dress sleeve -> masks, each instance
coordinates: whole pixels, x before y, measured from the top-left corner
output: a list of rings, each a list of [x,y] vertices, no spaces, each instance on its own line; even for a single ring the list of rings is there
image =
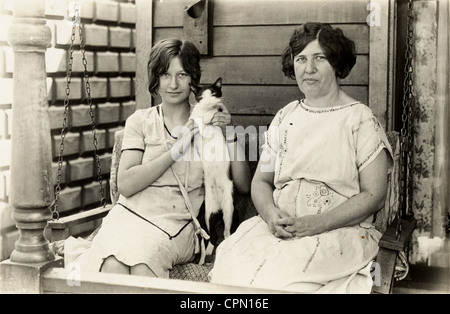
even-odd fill
[[[122,146],[122,151],[126,150],[135,149],[144,151],[145,148],[144,135],[142,131],[142,121],[143,117],[137,111],[130,116],[128,118],[126,121]]]
[[[268,130],[264,132],[263,142],[261,146],[261,155],[259,161],[261,171],[266,172],[275,172],[276,162],[278,157],[279,145],[279,125],[281,121],[282,117],[282,113],[283,109],[280,109],[275,116],[269,126]]]
[[[284,115],[285,108],[281,108],[274,117],[269,126],[268,130],[264,132],[264,143],[262,143],[262,152],[266,152],[270,154],[277,154],[277,153],[279,149],[279,127],[283,118],[285,114]]]
[[[352,131],[354,138],[356,150],[356,160],[358,171],[360,172],[374,160],[383,149],[388,150],[389,162],[389,171],[391,171],[393,164],[393,153],[385,132],[379,121],[373,113],[366,111],[358,122],[353,127]]]

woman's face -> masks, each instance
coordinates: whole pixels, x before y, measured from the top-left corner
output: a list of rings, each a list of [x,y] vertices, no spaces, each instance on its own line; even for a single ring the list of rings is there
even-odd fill
[[[189,96],[191,91],[190,86],[191,80],[191,76],[183,69],[180,58],[176,55],[171,61],[168,69],[166,73],[162,74],[159,79],[159,88],[158,92],[162,99],[163,103],[168,104],[178,104],[188,102]]]
[[[298,55],[294,56],[294,70],[297,83],[300,90],[304,93],[307,98],[317,98],[329,94],[334,89],[338,88],[338,82],[333,68],[328,61],[317,39],[307,45]]]

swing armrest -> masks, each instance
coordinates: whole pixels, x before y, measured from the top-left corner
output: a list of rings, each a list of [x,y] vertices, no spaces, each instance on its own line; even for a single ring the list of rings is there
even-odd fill
[[[400,237],[398,239],[396,234],[397,222],[398,217],[390,224],[379,241],[379,252],[376,259],[377,263],[380,265],[379,284],[373,286],[372,293],[383,294],[387,294],[392,292],[394,282],[395,268],[396,268],[398,252],[406,249],[409,241],[416,225],[416,221],[413,217],[409,218],[400,219],[401,229]]]
[[[59,220],[52,220],[48,222],[47,227],[52,230],[52,237],[51,241],[63,240],[69,236],[69,229],[73,226],[79,225],[88,222],[96,220],[105,217],[110,210],[113,206],[112,204],[108,204],[104,207],[100,207],[90,210],[58,219]]]
[[[396,234],[397,218],[391,223],[383,234],[379,242],[379,247],[387,249],[396,251],[400,251],[405,250],[408,243],[410,239],[416,225],[416,221],[413,217],[409,218],[400,219],[401,229],[400,237],[398,239]]]

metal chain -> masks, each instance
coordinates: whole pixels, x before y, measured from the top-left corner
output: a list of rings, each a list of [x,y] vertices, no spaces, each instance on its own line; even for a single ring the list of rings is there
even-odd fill
[[[50,207],[51,215],[51,220],[58,220],[59,218],[58,205],[59,207],[59,195],[61,191],[61,184],[62,170],[63,160],[64,144],[65,134],[67,126],[67,121],[69,105],[70,85],[72,76],[73,60],[73,54],[74,50],[73,46],[75,39],[75,29],[76,25],[75,22],[76,18],[75,14],[72,18],[73,25],[69,50],[69,55],[67,72],[66,77],[66,84],[64,104],[63,123],[60,136],[61,139],[60,144],[60,148],[58,156],[58,165],[56,181],[55,194],[55,198],[53,202]]]
[[[413,19],[412,0],[409,0],[408,5],[407,28],[406,41],[405,60],[403,90],[403,97],[402,104],[403,108],[402,119],[402,126],[400,134],[400,165],[399,169],[400,181],[400,209],[397,213],[397,228],[396,232],[398,238],[401,232],[400,214],[407,215],[412,215],[413,196],[412,198],[413,186],[412,158],[413,150],[413,137],[414,133],[413,126],[414,95],[413,84],[414,86],[413,77]]]
[[[94,107],[92,102],[90,85],[87,67],[87,61],[85,55],[85,51],[82,32],[83,29],[81,23],[79,26],[80,48],[82,55],[82,61],[84,69],[84,73],[85,89],[87,96],[87,100],[89,107],[89,112],[91,123],[91,129],[93,136],[94,153],[96,161],[97,171],[97,179],[99,183],[100,192],[101,198],[101,204],[104,208],[106,205],[106,199],[104,189],[102,182],[102,178],[101,169],[100,159],[98,153],[98,142],[96,132]]]
[[[73,24],[69,52],[68,65],[66,77],[66,84],[64,104],[63,121],[60,137],[61,139],[60,144],[60,148],[58,156],[58,165],[55,192],[55,198],[53,202],[50,206],[51,216],[51,220],[59,220],[59,214],[58,210],[59,202],[59,197],[61,190],[61,183],[64,147],[64,142],[67,125],[68,112],[69,106],[70,86],[73,68],[73,57],[74,47],[73,49],[76,33],[76,21],[80,19],[78,6],[72,18],[72,22]],[[98,154],[97,143],[98,145],[95,128],[95,116],[90,91],[90,86],[87,68],[87,61],[85,57],[85,51],[83,42],[82,29],[81,24],[79,24],[80,48],[82,55],[82,60],[84,68],[84,78],[86,83],[85,85],[89,107],[89,112],[91,119],[91,126],[93,137],[94,150],[97,166],[97,174],[100,187],[101,201],[102,206],[105,207],[106,203],[106,199],[104,195],[104,189],[102,183],[102,179],[100,161]]]

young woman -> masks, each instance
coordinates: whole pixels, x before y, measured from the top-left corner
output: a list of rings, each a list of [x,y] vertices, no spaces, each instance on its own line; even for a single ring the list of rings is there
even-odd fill
[[[192,43],[175,39],[161,40],[152,48],[148,64],[149,90],[153,96],[160,95],[162,103],[147,109],[138,110],[127,119],[124,132],[121,158],[118,173],[118,187],[120,195],[117,205],[113,207],[104,220],[88,251],[79,260],[84,270],[163,277],[168,279],[170,270],[174,265],[191,261],[199,249],[192,215],[197,216],[204,199],[203,174],[202,163],[191,158],[180,158],[194,151],[189,149],[194,135],[194,122],[189,119],[191,107],[189,100],[192,86],[198,86],[201,77],[200,62],[200,54]],[[249,192],[250,183],[249,171],[245,161],[233,161],[230,166],[235,189],[243,193]],[[231,114],[225,110],[215,115],[212,123],[224,129],[231,123]],[[192,205],[191,211],[188,210],[187,201]],[[188,201],[183,194],[182,190],[186,191]],[[236,141],[227,145],[239,145]]]
[[[295,80],[304,98],[290,103],[280,110],[274,118],[267,133],[266,143],[251,186],[252,198],[259,215],[242,223],[234,234],[219,245],[214,267],[210,274],[212,282],[275,289],[283,289],[301,292],[371,292],[371,283],[367,266],[377,254],[380,234],[372,224],[374,214],[383,207],[387,188],[387,177],[389,168],[392,163],[392,152],[384,131],[369,107],[345,93],[340,87],[339,81],[347,76],[356,62],[354,43],[344,35],[340,29],[334,29],[328,24],[306,23],[294,32],[282,56],[282,69],[285,75]]]

